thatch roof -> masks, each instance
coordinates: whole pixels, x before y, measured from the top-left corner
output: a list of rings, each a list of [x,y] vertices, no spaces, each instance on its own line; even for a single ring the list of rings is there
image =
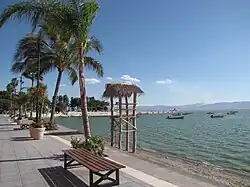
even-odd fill
[[[103,97],[114,97],[125,96],[129,97],[134,93],[140,94],[144,93],[139,87],[133,84],[129,83],[108,83],[107,85],[106,83],[106,88],[103,94]]]

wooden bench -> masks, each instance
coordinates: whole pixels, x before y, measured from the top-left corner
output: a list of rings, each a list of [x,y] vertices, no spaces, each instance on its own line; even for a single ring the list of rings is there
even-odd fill
[[[125,168],[126,167],[113,161],[107,159],[103,157],[96,155],[85,149],[70,149],[68,150],[63,150],[64,154],[64,169],[66,169],[71,166],[74,166],[81,165],[85,167],[89,170],[89,186],[91,187],[95,187],[99,185],[102,181],[107,180],[111,181],[110,185],[113,186],[119,185],[119,171],[121,168]],[[94,182],[93,180],[93,176],[94,174],[100,177],[99,179]],[[115,172],[117,174],[116,175],[115,179],[114,179],[108,176]],[[107,172],[104,174],[100,172],[104,172],[105,171]]]

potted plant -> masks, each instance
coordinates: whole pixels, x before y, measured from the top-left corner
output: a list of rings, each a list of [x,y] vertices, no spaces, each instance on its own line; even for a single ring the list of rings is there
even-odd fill
[[[44,135],[45,129],[44,124],[40,122],[38,122],[30,124],[30,129],[29,127],[30,135],[30,136],[36,140],[42,140]]]
[[[18,117],[16,123],[17,121],[17,125],[21,125],[22,121],[22,117]]]

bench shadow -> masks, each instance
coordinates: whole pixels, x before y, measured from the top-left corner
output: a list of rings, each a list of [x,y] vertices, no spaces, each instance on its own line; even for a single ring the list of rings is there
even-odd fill
[[[70,171],[66,170],[61,166],[55,166],[57,167],[42,168],[38,169],[38,170],[46,181],[50,187],[89,187],[89,185],[84,182]],[[108,182],[106,183],[102,183],[97,186],[99,187],[108,187],[115,186]]]
[[[29,137],[13,137],[12,136],[11,141],[26,141],[35,140],[33,138]]]
[[[38,169],[38,170],[46,181],[50,187],[76,187],[74,186],[88,187],[88,185],[72,173],[70,171],[64,170],[64,168],[60,166],[55,167],[43,168]]]

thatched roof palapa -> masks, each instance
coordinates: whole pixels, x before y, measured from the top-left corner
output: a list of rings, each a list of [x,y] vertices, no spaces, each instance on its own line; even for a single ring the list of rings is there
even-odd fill
[[[139,87],[133,84],[129,83],[108,83],[107,85],[106,83],[106,88],[103,94],[103,97],[107,97],[105,98],[112,97],[120,97],[118,96],[126,97],[130,97],[133,93],[142,94],[144,93]]]

